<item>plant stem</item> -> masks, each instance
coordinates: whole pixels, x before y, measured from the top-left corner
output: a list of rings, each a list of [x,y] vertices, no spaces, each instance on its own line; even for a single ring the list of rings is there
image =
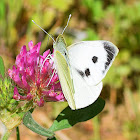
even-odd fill
[[[16,130],[17,140],[20,140],[20,136],[19,127],[16,127]]]
[[[96,140],[100,140],[100,129],[98,116],[97,115],[94,119],[93,117],[94,130],[94,138],[92,139]]]
[[[9,137],[11,133],[11,130],[6,130],[5,134],[3,135],[1,140],[8,140]]]

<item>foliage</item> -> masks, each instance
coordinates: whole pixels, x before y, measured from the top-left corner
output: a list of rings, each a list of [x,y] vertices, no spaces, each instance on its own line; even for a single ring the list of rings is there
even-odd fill
[[[0,76],[1,74],[3,78],[4,77],[5,71],[4,63],[2,57],[0,55]]]
[[[71,127],[77,123],[80,122],[86,121],[94,117],[99,113],[101,112],[104,107],[105,103],[104,99],[98,98],[96,102],[89,106],[85,108],[76,110],[71,110],[70,107],[66,107],[57,117],[54,121],[52,125],[48,130],[42,127],[35,122],[32,117],[30,112],[27,112],[24,117],[23,120],[24,125],[26,126],[33,131],[41,135],[49,137],[53,137],[54,135],[54,133],[53,132],[67,128]]]

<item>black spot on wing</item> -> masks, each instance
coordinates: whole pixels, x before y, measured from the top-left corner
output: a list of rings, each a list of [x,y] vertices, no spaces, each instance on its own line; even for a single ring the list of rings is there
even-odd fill
[[[90,75],[90,71],[88,67],[85,71],[85,75],[88,77]]]
[[[96,63],[98,61],[98,57],[94,56],[92,58],[93,63]]]
[[[105,51],[106,49],[107,55],[107,62],[105,64],[105,69],[107,69],[111,62],[114,57],[115,53],[115,48],[112,46],[110,46],[112,45],[107,42],[104,42],[103,44],[104,46]]]
[[[80,77],[84,77],[84,72],[83,72],[79,70],[76,71],[82,76]]]
[[[106,41],[107,42],[103,42],[104,48],[114,54],[115,54],[115,48],[110,44],[112,43],[110,43]]]
[[[107,69],[108,65],[109,67],[110,62],[106,62],[105,65],[105,69]]]

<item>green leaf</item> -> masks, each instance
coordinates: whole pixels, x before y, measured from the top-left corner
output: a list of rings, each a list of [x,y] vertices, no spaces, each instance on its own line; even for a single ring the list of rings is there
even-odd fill
[[[66,107],[58,116],[52,125],[49,129],[53,131],[57,131],[63,129],[71,127],[77,123],[80,122],[86,121],[94,117],[102,111],[105,105],[105,101],[103,99],[99,98],[94,103],[87,107],[82,109],[75,110],[71,110],[70,107]]]
[[[3,60],[1,56],[0,57],[0,73],[4,78],[5,73],[5,69]]]
[[[56,137],[52,137],[54,138],[49,138],[46,140],[57,140]]]
[[[37,123],[32,117],[31,113],[28,111],[23,118],[23,124],[28,128],[34,132],[41,135],[48,137],[54,137],[54,133],[52,131],[45,128],[44,128]]]

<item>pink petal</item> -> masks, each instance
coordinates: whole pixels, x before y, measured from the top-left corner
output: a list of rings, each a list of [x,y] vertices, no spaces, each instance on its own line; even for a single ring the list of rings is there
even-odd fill
[[[33,50],[31,49],[35,46],[33,46],[33,41],[31,40],[28,44],[30,50]]]
[[[10,68],[8,71],[8,74],[12,80],[12,78],[13,72]]]
[[[27,97],[28,102],[29,101],[33,99],[33,97],[30,92],[29,94],[28,92]]]
[[[20,93],[19,95],[18,91],[16,87],[14,89],[14,93],[13,97],[14,99],[19,101],[20,97]]]
[[[39,43],[37,43],[32,49],[31,48],[29,52],[32,53],[37,52],[35,53],[39,54],[41,43],[40,41]]]
[[[39,42],[38,44],[37,42],[37,47],[38,45],[37,49],[37,53],[39,53],[41,44],[41,42]]]
[[[62,91],[61,85],[59,81],[58,83],[57,83],[53,85],[54,87],[54,92],[61,91]]]
[[[63,93],[62,92],[57,96],[56,97],[57,101],[65,101],[65,99]]]
[[[13,98],[18,101],[21,99],[22,100],[26,99],[26,96],[21,96],[19,93],[17,88],[15,86],[14,91],[14,93]]]
[[[49,97],[54,97],[58,94],[54,92],[50,92],[49,95]]]
[[[43,58],[45,58],[50,54],[50,50],[48,50],[43,53]]]
[[[26,78],[25,74],[23,74],[21,80],[22,78],[22,83],[25,88],[28,89],[29,89],[29,86],[26,80]]]
[[[37,103],[39,107],[45,106],[44,105],[44,99],[42,97],[39,102],[38,100]]]
[[[58,76],[59,75],[55,74],[52,79],[51,82],[53,83],[59,80]]]

